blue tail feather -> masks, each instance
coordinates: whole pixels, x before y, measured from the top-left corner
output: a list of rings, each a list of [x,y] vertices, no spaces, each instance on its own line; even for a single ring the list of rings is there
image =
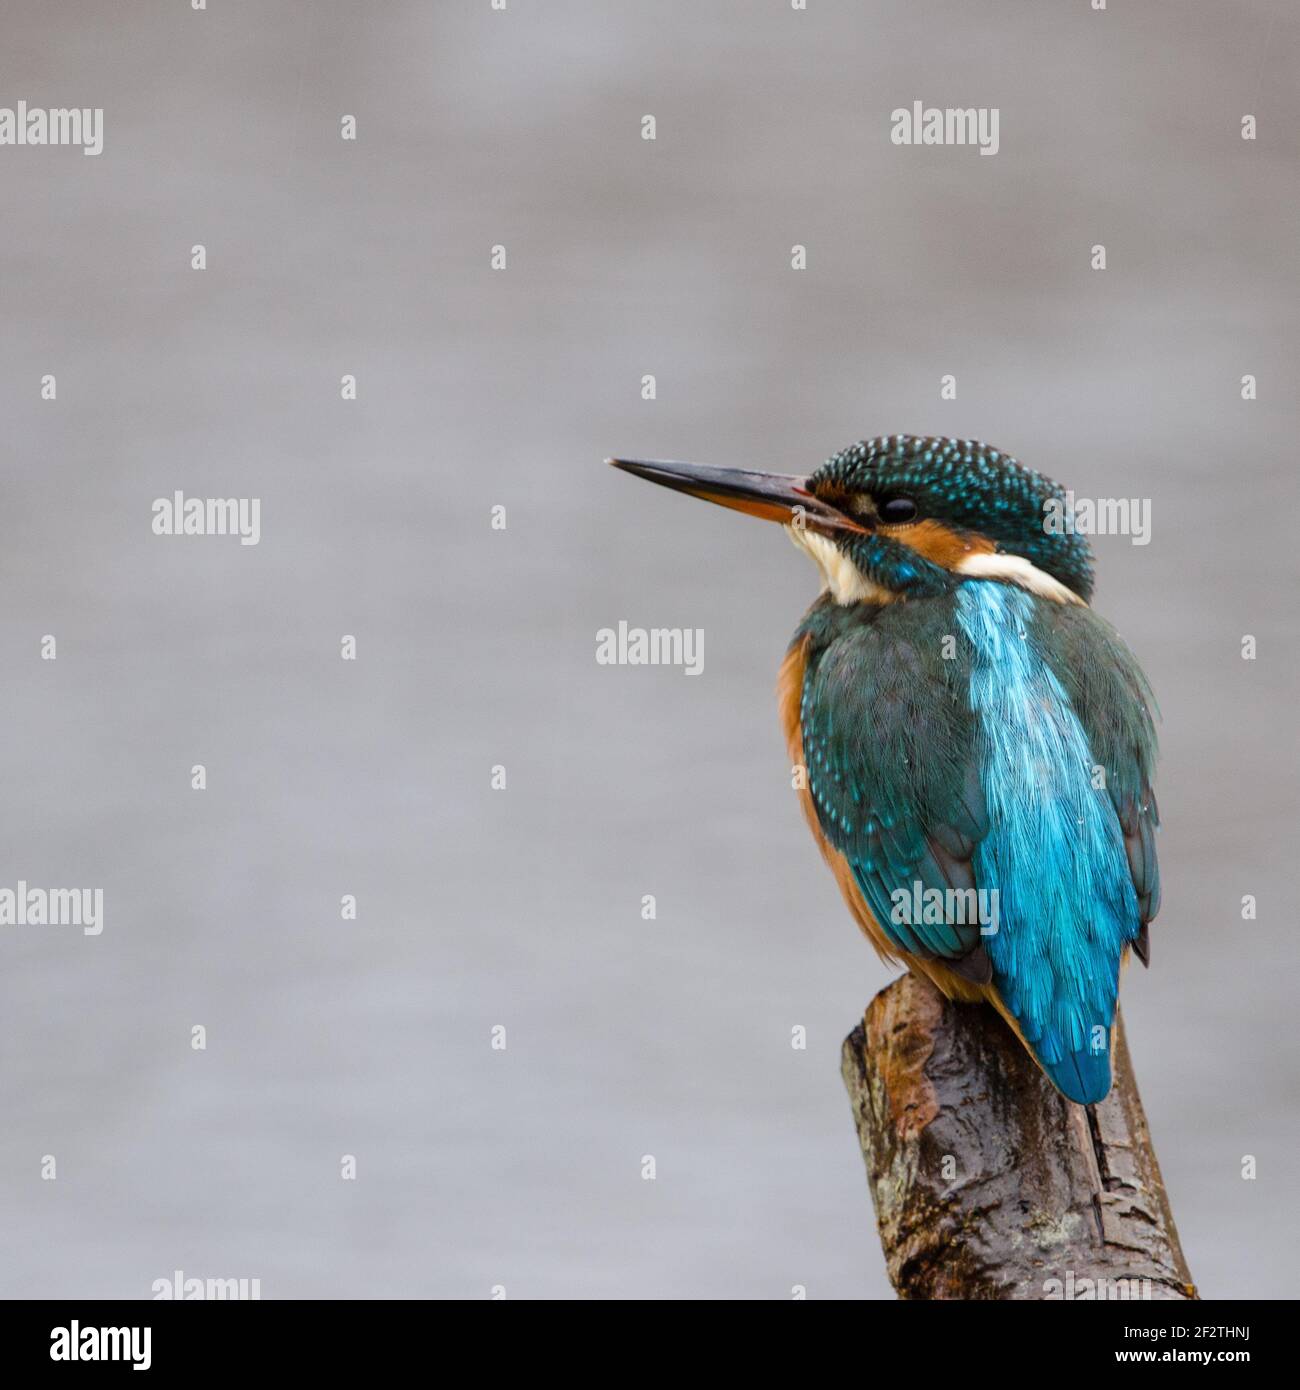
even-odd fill
[[[1083,1050],[1067,1054],[1058,1061],[1049,1063],[1043,1060],[1035,1048],[1035,1054],[1048,1077],[1067,1098],[1080,1104],[1094,1104],[1105,1098],[1112,1085],[1111,1063],[1109,1051],[1099,1053]]]

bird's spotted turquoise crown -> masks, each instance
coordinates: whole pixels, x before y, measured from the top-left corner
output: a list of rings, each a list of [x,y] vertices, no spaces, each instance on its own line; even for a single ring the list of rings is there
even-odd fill
[[[1020,555],[1088,599],[1093,577],[1091,552],[1085,536],[1046,526],[1049,500],[1065,506],[1067,494],[1059,484],[982,441],[898,434],[859,441],[832,455],[811,477],[808,484],[816,493],[821,487],[867,492],[878,500],[905,495],[917,502],[921,516],[960,530],[987,536],[1003,552]]]

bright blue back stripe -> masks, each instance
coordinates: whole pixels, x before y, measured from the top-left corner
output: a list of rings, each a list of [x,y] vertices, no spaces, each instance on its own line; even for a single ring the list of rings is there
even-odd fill
[[[1000,994],[1049,1073],[1065,1093],[1082,1102],[1100,1099],[1109,1087],[1109,1030],[1114,1014],[1121,948],[1139,932],[1138,909],[1117,816],[1106,790],[1093,787],[1093,760],[1087,738],[1061,685],[1032,642],[1033,599],[1026,591],[994,581],[967,581],[957,592],[958,622],[974,650],[969,701],[979,721],[981,775],[992,828],[974,855],[977,883],[999,891],[999,932],[985,940]]]

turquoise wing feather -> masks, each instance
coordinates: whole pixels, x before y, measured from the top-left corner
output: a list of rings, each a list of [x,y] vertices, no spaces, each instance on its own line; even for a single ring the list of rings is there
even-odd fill
[[[1138,663],[1114,629],[1090,608],[1045,604],[1036,612],[1036,643],[1045,652],[1083,726],[1096,762],[1105,772],[1108,789],[1124,834],[1125,848],[1144,927],[1156,917],[1160,904],[1160,880],[1156,840],[1160,814],[1152,788],[1158,749],[1154,723],[1157,705],[1147,680]],[[1139,952],[1147,960],[1144,931]]]
[[[977,890],[971,857],[989,827],[976,760],[976,722],[967,697],[969,655],[958,647],[953,603],[935,599],[911,605],[885,608],[818,606],[800,631],[810,639],[801,711],[801,726],[811,794],[824,835],[846,858],[866,901],[882,930],[900,950],[925,958],[940,958],[977,980],[989,978],[976,913],[917,912],[911,908],[932,890]]]
[[[845,856],[882,930],[906,953],[945,961],[975,980],[990,978],[1045,1070],[1067,1097],[1087,1103],[1102,1098],[1110,1085],[1109,1039],[1124,945],[1145,953],[1145,926],[1159,905],[1159,880],[1154,838],[1157,814],[1150,787],[1156,753],[1146,681],[1112,629],[1087,608],[1058,605],[1002,583],[969,580],[953,596],[852,611],[819,604],[800,631],[810,639],[801,718],[810,789],[823,833]],[[898,918],[899,891],[910,897],[914,888],[972,889],[995,896],[993,931],[972,920]]]

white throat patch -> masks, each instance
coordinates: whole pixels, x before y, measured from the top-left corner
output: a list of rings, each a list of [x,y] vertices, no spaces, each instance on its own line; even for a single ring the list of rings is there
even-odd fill
[[[865,601],[885,603],[895,600],[898,596],[864,575],[851,560],[829,539],[802,527],[786,526],[785,530],[794,544],[812,558],[821,575],[823,591],[829,592],[837,603],[843,606]]]

